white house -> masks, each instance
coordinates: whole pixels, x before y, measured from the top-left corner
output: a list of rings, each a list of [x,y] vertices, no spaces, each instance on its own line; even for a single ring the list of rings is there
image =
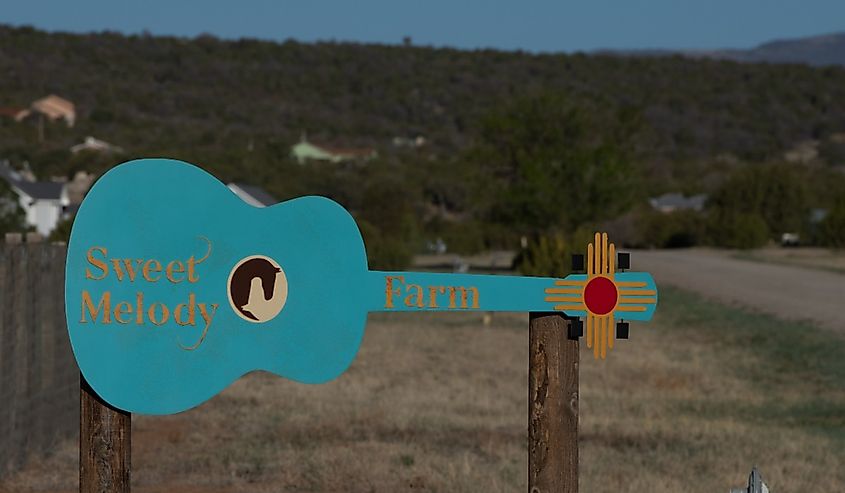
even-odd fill
[[[226,186],[240,198],[250,205],[257,207],[266,207],[280,202],[260,187],[248,185],[240,183],[230,183]]]
[[[64,216],[66,208],[71,204],[66,190],[65,183],[55,182],[49,182],[29,181],[20,173],[12,169],[6,161],[0,165],[0,176],[7,181],[10,187],[18,197],[18,202],[25,213],[25,220],[28,225],[34,227],[37,232],[46,237],[53,231]]]
[[[675,211],[690,210],[700,212],[704,209],[708,196],[705,194],[700,194],[687,197],[680,193],[667,193],[657,197],[650,198],[649,202],[653,209],[663,213],[670,213]]]
[[[124,150],[120,147],[90,136],[87,136],[82,143],[70,147],[70,151],[75,154],[85,150],[107,153],[120,153]]]

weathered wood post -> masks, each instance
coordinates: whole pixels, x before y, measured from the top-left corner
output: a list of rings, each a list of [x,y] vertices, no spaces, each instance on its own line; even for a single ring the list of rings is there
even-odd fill
[[[569,326],[571,322],[558,313],[531,312],[529,316],[529,412],[528,487],[529,493],[544,493],[551,492],[574,493],[578,491],[578,411],[579,389],[579,342],[577,338],[569,339]]]
[[[131,414],[108,405],[90,387],[80,374],[80,431],[79,462],[79,493],[130,493],[131,423]]]

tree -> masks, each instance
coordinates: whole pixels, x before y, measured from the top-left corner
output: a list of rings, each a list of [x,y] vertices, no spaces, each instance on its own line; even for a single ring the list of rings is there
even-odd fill
[[[27,230],[28,228],[25,222],[25,214],[18,201],[18,197],[5,180],[0,179],[0,232],[4,237],[6,232],[22,232]]]
[[[716,216],[732,223],[737,221],[741,223],[752,221],[746,217],[742,218],[733,217],[738,214],[756,216],[762,220],[771,235],[778,235],[785,232],[799,232],[805,230],[810,208],[810,196],[807,184],[809,175],[801,169],[789,164],[777,164],[775,165],[753,165],[735,172],[709,200],[708,206]],[[721,237],[716,237],[717,245]]]
[[[715,244],[723,247],[741,249],[749,249],[762,247],[766,244],[770,236],[769,228],[763,218],[759,214],[733,211],[725,211],[719,214],[712,215],[710,219],[711,235]]]
[[[822,221],[819,226],[819,242],[823,245],[837,248],[841,248],[845,247],[845,200],[843,200],[832,209]]]
[[[630,139],[639,127],[638,113],[628,110],[610,110],[601,105],[573,99],[561,93],[544,93],[539,95],[521,98],[501,110],[492,112],[482,123],[480,144],[472,151],[470,159],[476,163],[480,172],[478,186],[486,195],[490,220],[510,227],[519,234],[534,234],[556,229],[572,231],[582,224],[612,217],[627,208],[632,202],[635,178],[630,147]]]
[[[380,269],[398,269],[406,267],[416,249],[419,236],[416,206],[418,200],[407,186],[386,171],[377,170],[365,186],[361,203],[357,216],[366,245],[371,268]]]
[[[60,242],[67,243],[69,240],[74,218],[76,217],[70,217],[72,218],[65,219],[59,222],[54,230],[50,234],[49,241],[54,242]]]

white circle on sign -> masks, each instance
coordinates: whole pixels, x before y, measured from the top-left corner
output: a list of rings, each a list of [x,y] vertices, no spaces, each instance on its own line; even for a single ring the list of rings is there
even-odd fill
[[[263,323],[273,319],[279,314],[286,302],[288,291],[288,282],[284,271],[276,261],[269,257],[262,255],[252,255],[242,259],[232,268],[227,283],[227,293],[230,304],[234,312],[243,319],[253,323]]]

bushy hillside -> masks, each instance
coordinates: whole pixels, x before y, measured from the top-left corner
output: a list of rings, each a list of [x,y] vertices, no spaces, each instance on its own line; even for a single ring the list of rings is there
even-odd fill
[[[475,136],[479,116],[515,96],[543,90],[561,90],[609,105],[628,105],[642,110],[655,135],[647,149],[661,157],[712,156],[728,152],[745,159],[771,156],[801,140],[845,129],[845,69],[779,65],[754,65],[680,58],[644,58],[574,55],[531,55],[526,53],[327,43],[307,44],[288,42],[280,44],[256,40],[222,41],[209,37],[191,39],[113,34],[50,34],[27,28],[0,27],[0,106],[20,105],[53,91],[77,103],[81,116],[74,137],[87,132],[119,143],[134,153],[244,151],[250,141],[267,154],[284,154],[285,147],[306,130],[312,137],[388,147],[391,136],[424,134],[440,152],[450,153],[464,146]],[[48,146],[62,147],[73,140],[66,132],[53,132]],[[0,143],[6,149],[20,144],[9,131],[2,132]]]
[[[734,162],[770,162],[806,138],[828,142],[830,136],[845,130],[845,68],[749,64],[678,57],[618,57],[607,55],[536,55],[517,52],[479,51],[339,43],[277,43],[254,40],[222,41],[209,36],[188,39],[103,33],[79,35],[0,26],[0,107],[23,106],[52,92],[75,102],[78,114],[77,126],[47,125],[44,142],[39,142],[36,124],[0,119],[0,158],[29,162],[39,176],[65,175],[82,168],[97,172],[131,157],[167,155],[199,163],[225,180],[236,179],[263,185],[280,198],[303,193],[323,193],[339,200],[382,229],[378,189],[386,186],[399,190],[399,218],[416,217],[423,225],[397,229],[404,233],[430,229],[430,219],[464,222],[463,236],[471,235],[477,222],[496,222],[497,197],[477,188],[487,173],[484,159],[495,161],[496,142],[517,124],[524,139],[542,131],[543,123],[526,125],[518,101],[566,100],[576,114],[596,112],[601,118],[578,118],[593,129],[576,125],[581,140],[605,132],[614,116],[639,123],[622,142],[612,137],[599,147],[564,139],[548,148],[584,148],[594,161],[604,159],[607,141],[618,147],[610,153],[631,166],[616,167],[636,178],[622,180],[629,188],[638,182],[637,196],[626,198],[625,206],[672,187],[690,191],[715,187]],[[377,148],[380,158],[366,167],[300,166],[290,161],[290,148],[305,131],[311,140]],[[89,134],[124,147],[122,156],[71,155],[67,148]],[[428,143],[421,149],[395,149],[391,138],[424,135]],[[498,194],[516,174],[496,176]],[[567,219],[567,226],[600,218]],[[566,118],[567,111],[550,112],[548,118]],[[549,120],[551,127],[567,130],[567,124]],[[548,149],[533,149],[533,156],[546,156]],[[484,225],[478,237],[492,235]]]

